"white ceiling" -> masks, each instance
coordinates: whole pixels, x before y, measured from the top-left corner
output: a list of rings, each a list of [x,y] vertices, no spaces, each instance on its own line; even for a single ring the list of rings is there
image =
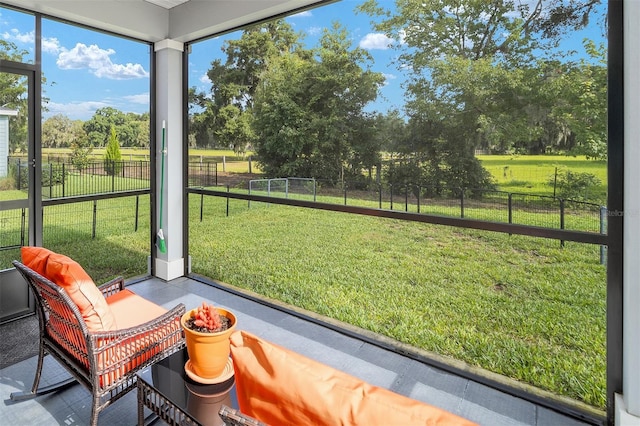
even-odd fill
[[[326,2],[326,0],[0,0],[0,4],[11,5],[66,20],[146,41],[155,42],[166,39],[186,42],[218,33],[277,15],[283,14],[315,4]]]

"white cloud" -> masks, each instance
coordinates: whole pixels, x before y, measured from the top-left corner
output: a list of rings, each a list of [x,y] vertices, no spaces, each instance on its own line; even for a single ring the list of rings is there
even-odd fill
[[[385,73],[383,73],[385,80],[383,84],[385,86],[389,85],[390,84],[390,80],[394,80],[397,79],[397,76],[393,74]]]
[[[32,31],[28,33],[21,33],[16,29],[12,29],[10,39],[17,41],[21,43],[29,44],[33,44],[35,40],[35,36],[34,31]]]
[[[29,33],[21,33],[16,29],[12,29],[2,33],[2,38],[8,41],[13,41],[28,44],[34,44],[35,36],[33,31]]]
[[[146,93],[141,93],[141,94],[125,96],[123,97],[126,101],[137,104],[148,105],[150,101],[150,95],[147,91]]]
[[[302,11],[304,12],[297,13],[293,15],[289,16],[289,18],[295,18],[299,17],[306,18],[311,17],[313,16],[311,11]]]
[[[60,69],[83,69],[87,68],[95,75],[100,78],[105,78],[117,80],[131,79],[148,77],[149,73],[139,64],[114,64],[109,57],[114,54],[115,50],[111,49],[105,50],[100,48],[96,45],[87,46],[82,43],[77,43],[73,49],[69,50],[63,49],[59,55],[57,60],[57,64]]]
[[[212,82],[206,73],[199,78],[199,81],[204,84],[211,84]]]
[[[315,27],[310,27],[307,29],[307,33],[312,36],[317,35],[322,33],[323,27],[313,26]]]
[[[388,49],[393,40],[382,33],[369,33],[363,37],[360,41],[359,46],[364,49],[373,50],[384,50]]]
[[[42,48],[44,52],[52,54],[57,54],[64,49],[60,44],[57,38],[43,38],[42,41]]]
[[[69,117],[73,117],[73,119],[77,119],[86,120],[91,118],[94,114],[96,110],[104,107],[113,106],[112,104],[100,101],[87,101],[83,102],[73,102],[65,104],[53,102],[48,102],[46,105],[47,111],[43,112],[44,119],[57,114],[62,114]]]
[[[26,33],[21,33],[16,29],[12,29],[8,32],[4,32],[2,36],[5,40],[14,41],[20,43],[33,45],[35,42],[35,35],[34,31]],[[42,38],[42,48],[44,52],[52,54],[57,54],[63,49],[60,45],[58,39],[54,38],[48,38],[44,37],[46,38]]]

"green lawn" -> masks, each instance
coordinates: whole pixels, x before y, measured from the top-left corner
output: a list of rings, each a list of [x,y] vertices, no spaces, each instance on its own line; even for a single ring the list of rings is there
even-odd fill
[[[230,215],[226,215],[226,199],[214,197],[204,198],[204,220],[200,222],[200,196],[190,195],[190,250],[194,272],[394,338],[410,345],[459,360],[601,408],[605,408],[606,365],[605,334],[606,314],[606,267],[600,264],[600,247],[568,242],[562,249],[557,241],[276,205],[236,200],[229,200]],[[97,201],[96,210],[92,202],[45,207],[44,245],[77,259],[99,284],[117,275],[130,277],[146,273],[147,256],[150,251],[149,196],[139,197],[137,232],[135,228],[136,197]],[[0,266],[6,267],[20,255],[18,249],[0,251]],[[508,168],[536,169],[530,159],[514,158]],[[20,223],[19,215],[4,221],[1,233]],[[578,161],[583,171],[590,166],[602,174],[602,164]],[[465,212],[482,217],[488,210],[471,207]],[[568,157],[554,157],[550,164],[568,164]],[[575,227],[582,228],[584,218],[575,217]],[[11,193],[10,199],[23,193]]]
[[[563,250],[556,241],[453,228],[354,215],[256,203],[248,210],[246,202],[231,200],[228,218],[224,199],[205,198],[205,219],[199,220],[199,196],[191,196],[190,243],[195,272],[388,336],[403,342],[475,365],[602,408],[605,403],[605,331],[606,269],[599,262],[599,247],[568,242]]]
[[[491,173],[500,190],[509,192],[545,195],[553,195],[553,185],[548,182],[553,181],[557,169],[558,173],[569,170],[575,173],[589,173],[594,175],[600,180],[601,184],[590,192],[594,196],[606,199],[607,178],[607,165],[606,161],[587,160],[584,156],[530,155],[478,155],[477,157],[485,168]]]

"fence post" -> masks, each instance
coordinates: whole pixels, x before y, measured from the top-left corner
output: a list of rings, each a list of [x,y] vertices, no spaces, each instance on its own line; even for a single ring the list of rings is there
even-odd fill
[[[203,200],[204,194],[201,194],[200,207],[200,222],[204,221],[203,220]],[[228,201],[228,196],[227,199]],[[228,212],[227,215],[228,217]]]
[[[380,184],[378,184],[379,200],[379,209],[382,209],[382,185]]]
[[[513,214],[512,209],[512,193],[509,193],[508,196],[508,223],[512,225],[513,221],[512,214]]]
[[[52,166],[51,162],[50,164],[49,162],[49,197],[50,199],[53,198],[52,195],[52,190],[53,184],[52,186],[53,181]]]
[[[601,234],[605,234],[605,226],[606,214],[607,208],[603,206],[600,206],[600,232]],[[605,245],[601,245],[600,248],[600,264],[605,264]]]
[[[248,166],[249,174],[253,173],[252,172],[252,159],[250,155],[248,158]]]
[[[343,180],[343,184],[344,200],[344,204],[346,207],[347,203],[347,189],[346,184]]]
[[[420,196],[421,188],[419,184],[416,188],[417,190],[417,213],[420,213]]]
[[[408,212],[408,185],[405,185],[405,212]]]
[[[315,178],[313,178],[313,199],[315,203],[317,199],[317,183]]]
[[[138,228],[139,214],[139,195],[136,195],[135,214],[135,221],[134,232],[137,232]]]
[[[22,159],[18,158],[17,165],[17,183],[16,181],[17,188],[15,189],[20,190],[21,190],[21,160]]]
[[[462,188],[458,188],[460,189],[460,202],[461,214],[461,218],[464,218],[464,191]]]
[[[25,245],[26,227],[26,209],[22,207],[21,214],[22,214],[21,219],[21,245],[23,246]]]
[[[393,210],[393,184],[390,184],[390,210]]]
[[[94,200],[93,203],[93,213],[92,232],[92,239],[94,239],[96,238],[97,218],[97,200]]]
[[[565,221],[564,212],[565,206],[564,202],[565,200],[561,198],[560,201],[560,229],[565,229]],[[565,240],[561,240],[560,245],[561,243],[561,247],[564,247]]]
[[[66,182],[65,175],[66,177],[65,170],[65,164],[63,161],[62,166],[62,196],[64,199],[65,195],[65,186]]]
[[[229,214],[229,197],[226,197],[226,215],[228,218]],[[229,184],[227,184],[227,193],[228,193],[230,189],[229,188]]]

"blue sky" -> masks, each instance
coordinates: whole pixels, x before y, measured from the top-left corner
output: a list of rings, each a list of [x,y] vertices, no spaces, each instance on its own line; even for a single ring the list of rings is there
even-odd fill
[[[55,114],[63,114],[72,119],[88,120],[97,109],[109,106],[125,112],[143,113],[149,111],[149,69],[150,54],[148,45],[49,20],[43,20],[43,70],[47,80],[44,96],[50,99],[47,112],[43,114],[45,118]],[[387,79],[376,106],[369,109],[387,110],[390,106],[402,104],[402,75],[394,64],[396,52],[387,48],[387,41],[385,37],[372,31],[369,16],[352,13],[359,0],[345,0],[292,16],[287,19],[295,30],[303,32],[308,46],[314,46],[324,28],[328,27],[338,18],[347,29],[354,46],[359,46],[368,50],[375,58],[374,71],[382,72]],[[194,45],[190,56],[189,85],[207,91],[211,86],[205,75],[215,55],[221,55],[220,46],[225,38],[236,37],[240,33],[232,33],[224,36],[210,39]],[[29,15],[0,8],[0,37],[32,52],[34,47],[34,18]],[[603,42],[602,30],[598,23],[593,22],[589,29],[572,35],[563,42],[563,48],[572,48],[583,52],[582,39],[586,37]],[[389,7],[393,2],[383,0]]]

